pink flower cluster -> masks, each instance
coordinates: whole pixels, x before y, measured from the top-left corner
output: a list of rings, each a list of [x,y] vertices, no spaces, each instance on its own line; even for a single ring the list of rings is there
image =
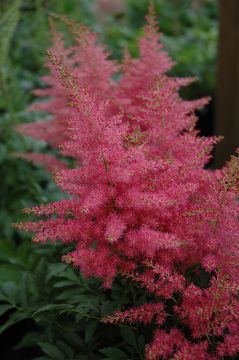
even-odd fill
[[[239,164],[236,156],[221,170],[213,171],[203,169],[209,159],[212,148],[218,139],[199,137],[195,128],[196,118],[193,112],[207,103],[208,99],[185,101],[181,99],[178,92],[179,88],[190,83],[193,79],[181,79],[169,77],[166,73],[172,66],[172,62],[162,48],[155,19],[152,14],[148,18],[143,37],[139,41],[140,58],[133,59],[126,53],[121,69],[120,80],[114,83],[111,78],[119,69],[98,44],[93,34],[85,30],[76,37],[76,45],[67,49],[59,35],[55,39],[54,45],[49,54],[51,63],[49,76],[44,78],[51,87],[37,93],[41,96],[52,96],[51,100],[34,106],[53,115],[53,119],[47,122],[22,126],[21,131],[29,135],[46,140],[53,146],[61,145],[60,154],[75,159],[75,168],[61,168],[55,177],[58,186],[70,195],[69,199],[26,210],[38,216],[47,218],[35,222],[19,224],[20,229],[35,232],[34,241],[60,241],[64,243],[75,242],[75,250],[63,258],[80,269],[85,276],[96,276],[102,279],[105,287],[110,287],[115,276],[120,273],[138,284],[154,297],[155,302],[115,313],[102,321],[113,323],[138,321],[148,325],[153,320],[156,327],[152,341],[146,348],[146,359],[179,359],[192,360],[221,359],[225,356],[233,356],[239,352],[239,314],[238,298],[239,294],[238,197]],[[173,305],[168,309],[168,303],[173,301]]]

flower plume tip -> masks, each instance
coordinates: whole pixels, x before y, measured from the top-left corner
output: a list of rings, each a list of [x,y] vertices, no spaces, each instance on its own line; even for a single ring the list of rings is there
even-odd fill
[[[63,255],[61,259],[62,259],[62,261],[68,264],[72,263],[73,261],[73,257],[69,254],[65,254],[67,255]]]

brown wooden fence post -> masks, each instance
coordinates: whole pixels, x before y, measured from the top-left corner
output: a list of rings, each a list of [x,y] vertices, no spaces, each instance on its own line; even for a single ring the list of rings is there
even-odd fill
[[[217,87],[217,106],[215,126],[216,135],[221,135],[225,137],[223,141],[216,147],[216,167],[221,166],[225,161],[229,159],[231,155],[239,145],[239,0],[220,0],[219,23],[220,23],[219,46],[218,72]]]

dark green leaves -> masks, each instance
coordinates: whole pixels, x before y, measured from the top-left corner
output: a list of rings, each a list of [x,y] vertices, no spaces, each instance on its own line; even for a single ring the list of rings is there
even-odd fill
[[[126,343],[130,345],[134,348],[137,348],[137,340],[134,331],[128,327],[121,327],[120,330],[120,332],[122,336]]]
[[[64,353],[58,349],[59,348],[54,345],[46,342],[38,342],[38,344],[44,353],[50,357],[51,359],[58,360],[64,360],[65,358]]]
[[[45,280],[46,282],[50,280],[53,277],[60,274],[67,268],[67,264],[66,264],[62,262],[58,262],[60,263],[51,264],[48,269],[48,273]]]
[[[117,360],[124,360],[129,359],[129,358],[126,353],[121,350],[120,350],[116,348],[111,347],[107,347],[100,350],[100,352],[105,355],[106,355],[106,359]]]
[[[3,295],[5,295],[7,299],[8,299],[12,302],[16,303],[17,302],[18,294],[19,294],[18,291],[19,290],[17,285],[13,282],[5,282],[2,286],[2,291]]]

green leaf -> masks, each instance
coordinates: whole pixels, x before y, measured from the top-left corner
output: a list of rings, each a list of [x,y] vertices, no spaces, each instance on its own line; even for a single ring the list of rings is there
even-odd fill
[[[62,337],[67,343],[72,345],[74,349],[82,348],[84,345],[84,343],[82,339],[76,332],[72,331],[67,331],[69,332],[64,332],[62,333]]]
[[[80,299],[81,295],[78,295],[77,297],[77,290],[76,288],[73,288],[66,290],[61,293],[61,294],[56,297],[56,300],[60,300],[67,301],[69,300],[69,302],[79,303],[81,301]],[[80,290],[79,288],[78,290]]]
[[[2,305],[0,305],[0,317],[2,315],[10,309],[12,309],[12,305],[4,304]]]
[[[51,278],[60,274],[68,267],[68,265],[64,263],[60,262],[58,263],[52,264],[49,266],[48,275],[46,277],[45,282],[48,282]]]
[[[95,310],[98,306],[100,302],[100,298],[96,296],[79,295],[74,298],[78,299],[78,303],[81,304],[76,308],[80,310],[83,308]]]
[[[32,331],[23,336],[23,337],[19,343],[15,346],[14,350],[18,350],[24,348],[35,347],[35,345],[39,340],[39,336],[40,336],[39,332]]]
[[[29,307],[28,306],[28,287],[31,282],[31,279],[29,274],[30,273],[24,272],[19,285],[19,296],[21,305],[25,308]]]
[[[79,283],[80,281],[80,277],[76,275],[76,274],[72,268],[68,267],[65,273],[64,272],[64,277],[75,282]]]
[[[54,345],[50,343],[44,342],[38,342],[38,344],[43,352],[47,355],[52,359],[57,360],[64,360],[65,358],[63,353]]]
[[[49,305],[45,305],[34,312],[33,315],[34,316],[40,313],[48,311],[56,310],[60,310],[64,309],[65,310],[69,310],[73,308],[74,308],[74,306],[69,304],[47,304]]]
[[[126,343],[131,345],[133,348],[137,349],[137,342],[135,334],[133,330],[127,327],[121,327],[120,330],[120,332]]]
[[[85,340],[86,344],[89,344],[96,330],[98,323],[98,322],[94,320],[95,321],[92,321],[87,325],[85,333]]]
[[[74,355],[74,351],[69,345],[64,342],[60,340],[58,340],[57,343],[56,343],[60,350],[61,349],[67,356],[67,360],[69,360],[73,359]]]
[[[9,282],[5,282],[2,286],[2,290],[5,295],[7,295],[8,298],[16,303],[17,301],[18,295],[18,291],[19,291],[18,287],[15,282],[7,281]]]
[[[69,286],[75,285],[75,282],[66,280],[64,281],[60,281],[54,284],[53,287],[58,288]]]
[[[123,360],[128,359],[128,358],[127,354],[120,350],[112,347],[108,347],[100,350],[100,352],[108,357],[108,359],[117,360]]]

